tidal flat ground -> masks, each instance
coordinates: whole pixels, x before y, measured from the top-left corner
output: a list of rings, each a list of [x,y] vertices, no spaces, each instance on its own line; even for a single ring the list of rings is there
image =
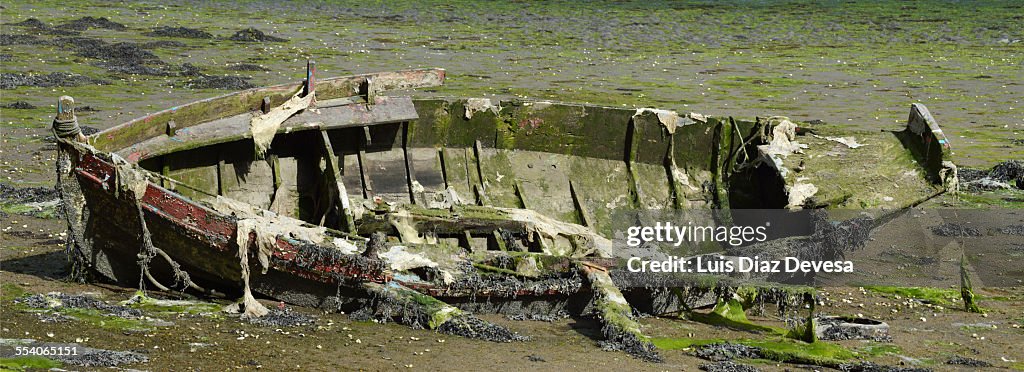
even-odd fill
[[[411,95],[542,99],[631,107],[653,107],[746,118],[782,115],[804,123],[815,120],[867,130],[902,129],[912,102],[927,104],[951,141],[954,160],[960,167],[986,169],[1002,161],[1024,158],[1024,3],[1014,1],[544,1],[426,1],[296,2],[246,1],[215,3],[196,1],[160,2],[56,1],[7,1],[0,5],[0,133],[0,225],[1,339],[26,338],[145,353],[151,362],[130,366],[142,369],[338,369],[451,368],[459,362],[467,369],[544,369],[591,368],[692,370],[703,363],[673,339],[737,339],[758,337],[745,332],[659,318],[643,319],[647,333],[663,339],[667,364],[647,364],[622,353],[601,351],[595,340],[601,327],[583,318],[546,323],[490,319],[535,338],[527,343],[497,344],[437,335],[429,331],[351,321],[341,314],[323,315],[313,326],[266,328],[215,317],[174,314],[173,326],[121,326],[86,322],[45,323],[12,302],[15,295],[53,291],[93,293],[113,302],[128,299],[133,291],[63,282],[68,266],[62,252],[64,225],[51,214],[33,211],[54,183],[53,146],[47,139],[58,96],[71,95],[78,101],[80,124],[98,131],[159,110],[248,87],[299,82],[304,76],[306,59],[315,60],[321,77],[434,66],[448,69],[446,85]],[[897,329],[893,344],[842,342],[842,358],[955,371],[946,361],[955,356],[977,358],[1001,368],[1023,369],[1024,301],[1020,290],[993,289],[983,293],[987,318],[887,293],[835,287],[826,303],[832,313],[862,314],[886,320]],[[749,362],[764,370],[780,370],[794,366],[757,359]]]

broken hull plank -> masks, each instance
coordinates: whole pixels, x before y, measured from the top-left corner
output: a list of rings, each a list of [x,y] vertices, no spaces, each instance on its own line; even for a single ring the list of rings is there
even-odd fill
[[[303,86],[286,84],[270,87],[252,89],[203,100],[165,110],[116,126],[91,137],[90,143],[102,151],[113,151],[131,146],[164,133],[168,122],[173,121],[177,124],[177,128],[185,128],[209,121],[259,110],[262,106],[264,97],[271,97],[270,104],[276,106],[284,102]],[[377,90],[402,90],[438,86],[442,84],[445,78],[445,71],[441,69],[416,69],[412,70],[349,76],[317,80],[316,87],[318,97],[322,100],[360,95],[360,88],[368,79],[372,79]]]
[[[170,223],[174,230],[152,234],[164,237],[154,243],[172,242],[177,239],[188,240],[199,245],[193,251],[205,250],[210,252],[209,257],[217,257],[226,262],[234,262],[233,267],[238,268],[234,257],[237,248],[234,244],[237,228],[234,217],[227,216],[184,198],[164,188],[148,183],[141,201],[144,210],[157,219]],[[348,260],[329,260],[297,266],[296,262],[305,259],[300,252],[302,242],[278,236],[272,256],[278,264],[275,268],[309,279],[315,279],[328,284],[337,284],[335,278],[381,282],[387,282],[390,276],[381,269],[371,270],[353,266]],[[115,179],[115,169],[113,165],[91,154],[83,154],[79,166],[75,171],[81,184],[91,186],[82,190],[104,195],[112,203],[126,204],[131,203],[113,195],[117,187]],[[96,226],[113,225],[124,226],[117,218],[123,219],[126,212],[107,213],[97,210],[89,215]],[[139,244],[123,243],[109,245],[121,251],[106,254],[132,258],[139,250]],[[208,275],[227,283],[238,282],[237,271],[209,270]],[[187,257],[190,252],[172,251],[175,257]]]
[[[355,104],[306,110],[284,121],[278,129],[276,133],[286,133],[310,130],[326,130],[358,126],[388,124],[418,119],[411,100],[407,97],[383,97],[377,97],[377,104],[373,105],[372,111],[366,104]],[[130,161],[134,162],[178,151],[204,147],[234,141],[251,138],[250,126],[251,114],[246,113],[177,130],[173,136],[163,134],[117,151],[119,155]]]

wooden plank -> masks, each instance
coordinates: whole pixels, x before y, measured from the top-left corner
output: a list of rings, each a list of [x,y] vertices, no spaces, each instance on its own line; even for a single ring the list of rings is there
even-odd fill
[[[592,228],[594,227],[592,218],[581,200],[576,188],[575,184],[570,180],[569,185],[571,197],[573,202],[581,221],[581,225]]]
[[[218,195],[224,196],[226,191],[226,186],[224,181],[225,169],[225,163],[222,155],[218,155],[217,175]]]
[[[282,214],[280,207],[283,198],[284,190],[282,182],[281,169],[279,157],[274,154],[270,154],[268,158],[270,163],[273,180],[273,194],[271,198],[270,206],[268,209],[275,213]]]
[[[339,105],[305,110],[284,121],[278,129],[277,134],[309,130],[324,130],[405,122],[419,118],[410,97],[378,97],[376,105],[369,106],[364,104],[348,104],[352,100],[338,101]],[[252,114],[248,112],[241,114],[189,127],[176,130],[173,136],[162,134],[132,146],[115,151],[127,160],[135,162],[184,149],[201,147],[244,139],[251,138],[250,125]]]
[[[323,155],[327,165],[325,172],[326,181],[329,185],[333,200],[341,213],[341,228],[345,231],[350,233],[355,232],[354,218],[352,214],[347,192],[343,182],[340,177],[340,169],[338,159],[335,155],[330,139],[326,131],[321,131],[321,139]]]
[[[512,182],[513,184],[514,192],[518,199],[521,208],[526,209],[530,209],[527,204],[526,200],[524,196],[524,192],[518,180]]]
[[[91,136],[90,142],[103,152],[126,148],[162,134],[168,121],[173,120],[177,122],[179,128],[186,128],[213,120],[247,113],[259,109],[264,97],[270,97],[274,106],[284,102],[300,89],[301,85],[291,84],[284,84],[276,86],[252,89],[210,98],[163,110],[119,125]],[[441,69],[416,69],[408,70],[347,76],[319,80],[316,87],[318,99],[325,100],[345,97],[358,96],[360,85],[368,79],[372,79],[377,90],[384,91],[438,86],[442,84],[445,78],[445,71]]]
[[[373,186],[369,174],[369,160],[367,157],[366,148],[372,142],[368,131],[364,129],[364,137],[362,142],[360,143],[358,151],[358,163],[359,165],[361,182],[363,187],[363,197],[368,200],[372,200],[374,196]]]
[[[367,174],[368,184],[372,185],[374,196],[390,203],[405,204],[409,203],[410,197],[409,181],[407,176],[405,155],[401,148],[393,148],[385,151],[379,151],[367,152],[364,159],[364,163]]]
[[[440,148],[437,150],[441,169],[441,173],[444,187],[447,190],[449,186],[449,182],[448,167],[445,161],[445,148]]]
[[[409,123],[405,121],[402,125],[402,148],[405,164],[406,176],[409,193],[410,202],[413,204],[423,204],[422,200],[418,200],[422,194],[422,190],[418,196],[413,183],[416,183],[415,172],[411,157],[410,158],[409,139]]]
[[[681,209],[685,208],[685,195],[681,187],[681,180],[677,179],[678,167],[675,158],[675,147],[674,134],[670,133],[669,136],[669,144],[665,159],[667,173],[670,186],[670,197],[672,200],[672,205],[673,209]]]
[[[450,189],[457,194],[462,201],[467,203],[471,203],[475,202],[475,198],[468,163],[471,159],[467,158],[468,152],[466,149],[441,148],[445,182],[445,189]]]
[[[636,165],[639,149],[639,128],[634,117],[628,124],[628,130],[626,138],[626,157],[625,161],[627,166],[627,173],[629,180],[629,193],[631,202],[635,208],[641,208],[643,204],[641,196],[641,189],[638,183],[638,177]]]

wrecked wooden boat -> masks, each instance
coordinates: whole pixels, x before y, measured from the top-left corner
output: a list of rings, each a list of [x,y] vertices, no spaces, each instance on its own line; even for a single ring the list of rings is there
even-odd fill
[[[924,106],[914,106],[907,128],[899,132],[857,133],[855,139],[839,137],[833,127],[800,125],[781,117],[746,120],[654,109],[629,109],[554,102],[409,97],[384,93],[442,85],[445,70],[425,69],[318,79],[311,63],[303,83],[248,90],[170,108],[85,137],[76,130],[73,99],[62,96],[54,126],[59,142],[58,181],[70,231],[68,248],[79,272],[131,286],[196,292],[242,299],[239,310],[256,317],[267,312],[254,296],[498,341],[519,340],[515,333],[472,316],[472,312],[495,312],[527,316],[595,315],[603,322],[607,345],[653,361],[659,358],[633,318],[633,308],[657,314],[716,302],[726,285],[702,284],[703,290],[680,293],[616,283],[624,252],[614,250],[614,213],[623,210],[694,210],[839,208],[850,206],[898,210],[943,192],[955,180],[955,168],[942,161],[949,145]],[[805,302],[803,293],[756,286],[759,301]]]

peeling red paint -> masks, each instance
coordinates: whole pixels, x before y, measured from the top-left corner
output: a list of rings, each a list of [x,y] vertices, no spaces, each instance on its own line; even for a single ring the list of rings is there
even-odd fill
[[[187,235],[202,242],[212,249],[234,256],[237,249],[234,237],[238,228],[233,218],[207,208],[162,187],[149,183],[141,200],[145,210],[183,229]],[[319,262],[309,270],[291,265],[275,265],[275,269],[283,271],[308,279],[330,284],[336,284],[333,275],[339,275],[350,279],[383,283],[391,280],[391,276],[381,271],[367,271],[343,262],[333,263]],[[115,170],[113,165],[91,154],[86,153],[81,156],[76,172],[82,179],[111,193],[116,189]],[[273,253],[274,257],[284,261],[292,261],[297,258],[298,248],[287,240],[277,237],[277,249]],[[252,235],[249,241],[256,241]]]

